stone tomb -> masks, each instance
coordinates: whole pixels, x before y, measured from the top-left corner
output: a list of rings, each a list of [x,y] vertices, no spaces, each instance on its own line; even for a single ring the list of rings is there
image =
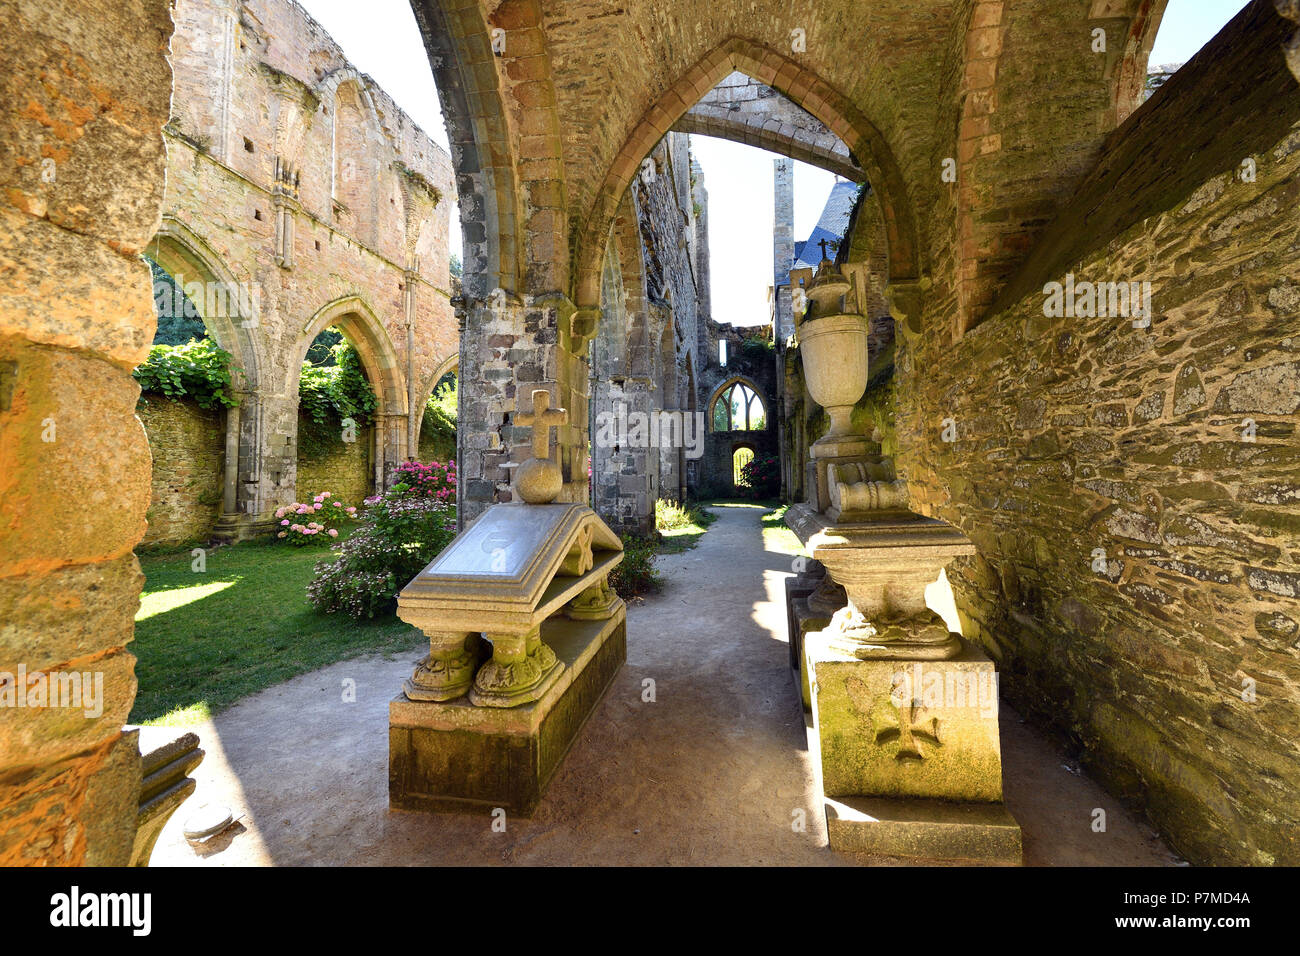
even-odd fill
[[[530,815],[567,750],[626,657],[626,605],[612,592],[606,577],[623,558],[621,541],[587,505],[550,502],[560,489],[558,466],[544,456],[551,426],[564,422],[564,409],[548,409],[549,393],[537,390],[533,416],[515,415],[516,424],[536,424],[535,457],[517,471],[516,489],[526,501],[491,506],[399,595],[398,616],[428,634],[430,650],[390,705],[390,806],[409,810],[468,810],[500,808]]]

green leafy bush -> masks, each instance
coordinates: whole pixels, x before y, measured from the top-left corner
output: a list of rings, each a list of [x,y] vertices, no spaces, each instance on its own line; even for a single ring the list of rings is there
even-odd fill
[[[651,592],[657,592],[661,586],[660,576],[654,565],[657,555],[657,544],[653,539],[631,535],[621,535],[625,558],[609,573],[608,582],[620,597],[627,599]]]
[[[184,292],[180,284],[151,259],[144,257],[152,272],[154,299],[157,327],[153,341],[155,345],[167,345],[176,346],[207,337],[206,328],[197,308]]]
[[[208,338],[177,346],[156,345],[151,348],[147,360],[134,370],[133,374],[144,393],[162,395],[175,400],[192,399],[203,409],[213,409],[219,406],[230,407],[237,405],[237,401],[226,392],[231,383],[230,366],[231,356]]]
[[[455,449],[458,407],[458,379],[453,376],[447,376],[435,389],[426,405],[421,426],[421,445],[431,444],[437,448]]]
[[[435,497],[395,495],[391,493],[366,499],[364,522],[340,547],[338,560],[320,561],[314,568],[315,578],[308,587],[308,599],[317,610],[326,613],[342,613],[358,620],[389,614],[395,610],[397,596],[401,589],[445,548],[455,536],[455,509]]]
[[[309,459],[322,457],[342,443],[343,421],[350,419],[358,429],[369,423],[378,407],[378,401],[366,377],[358,355],[347,341],[341,338],[328,350],[333,364],[315,364],[304,362],[299,379],[299,453]]]
[[[695,503],[680,503],[665,499],[657,499],[655,505],[656,528],[660,531],[675,531],[709,526],[717,516],[705,510]]]

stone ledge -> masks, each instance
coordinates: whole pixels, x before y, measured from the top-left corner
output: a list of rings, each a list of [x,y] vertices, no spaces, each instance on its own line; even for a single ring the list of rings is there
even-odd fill
[[[1019,865],[1022,861],[1022,841],[1020,827],[1002,803],[953,803],[935,800],[845,797],[825,802],[828,837],[831,849],[838,851],[935,860],[962,860]]]

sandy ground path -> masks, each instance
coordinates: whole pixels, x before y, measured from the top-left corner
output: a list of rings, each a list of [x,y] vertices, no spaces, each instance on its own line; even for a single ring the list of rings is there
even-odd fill
[[[826,847],[823,816],[803,718],[788,665],[782,590],[791,558],[764,549],[757,507],[720,506],[718,519],[693,550],[662,558],[664,592],[628,610],[628,660],[579,736],[533,818],[508,818],[505,832],[493,832],[491,816],[391,812],[387,805],[387,705],[424,651],[388,658],[372,656],[339,663],[262,691],[194,728],[208,756],[195,773],[199,789],[168,824],[153,855],[153,865],[365,865],[622,864],[842,865],[889,862],[834,854]],[[1027,864],[1167,865],[1176,861],[1155,837],[1087,777],[1065,766],[1057,750],[1005,708],[1001,713],[1006,803],[1023,826]],[[196,852],[183,840],[182,823],[200,806],[211,803],[230,806],[241,823]],[[1107,810],[1107,832],[1092,833],[1093,808]],[[342,701],[346,680],[355,681],[356,701]],[[654,680],[654,702],[642,700],[646,679]],[[804,809],[808,826],[801,833],[791,824]]]

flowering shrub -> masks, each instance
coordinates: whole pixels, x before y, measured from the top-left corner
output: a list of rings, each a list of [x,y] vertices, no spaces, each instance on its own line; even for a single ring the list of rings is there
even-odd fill
[[[780,488],[780,466],[778,457],[774,455],[755,455],[753,459],[741,467],[741,483],[748,491],[749,496],[756,499],[769,499],[777,496]]]
[[[451,504],[455,502],[457,477],[455,460],[449,460],[445,465],[436,461],[425,464],[413,461],[404,462],[397,467],[395,474],[396,482],[390,490],[389,495],[396,498],[432,498],[439,502]]]
[[[364,524],[340,546],[337,560],[320,561],[315,568],[315,578],[308,587],[308,597],[315,608],[325,613],[343,613],[359,620],[389,613],[395,609],[397,593],[444,549],[455,535],[455,509],[436,495],[411,496],[409,487],[398,493],[395,487],[388,494],[365,499]]]
[[[338,538],[340,523],[356,517],[357,509],[331,497],[331,493],[327,491],[314,496],[311,505],[297,502],[276,510],[275,514],[280,526],[275,536],[297,546],[301,546],[329,541]]]

